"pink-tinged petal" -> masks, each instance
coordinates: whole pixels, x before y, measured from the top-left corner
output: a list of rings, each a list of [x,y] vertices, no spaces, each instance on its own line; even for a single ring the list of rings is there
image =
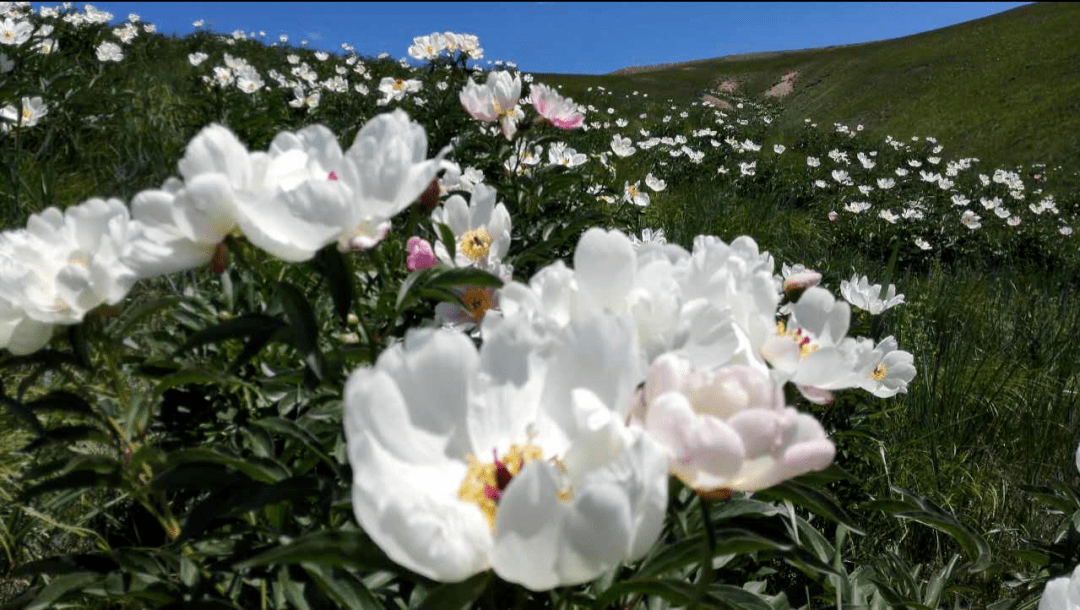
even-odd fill
[[[407,267],[410,272],[434,266],[438,263],[438,259],[435,254],[429,242],[417,236],[409,237],[407,244],[408,255],[407,258]]]

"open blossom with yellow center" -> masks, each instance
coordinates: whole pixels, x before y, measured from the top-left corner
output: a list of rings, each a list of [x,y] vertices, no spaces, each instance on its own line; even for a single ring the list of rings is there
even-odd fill
[[[344,390],[344,428],[353,476],[352,507],[360,525],[393,561],[430,579],[456,583],[492,568],[500,578],[538,591],[591,581],[622,562],[639,559],[650,549],[662,530],[667,500],[667,461],[662,447],[642,430],[626,426],[624,409],[635,379],[633,328],[612,312],[599,312],[561,330],[553,347],[537,359],[511,353],[487,338],[479,351],[469,336],[451,330],[415,331],[380,355],[375,365],[352,372]],[[514,383],[514,366],[524,358],[523,383]]]
[[[470,260],[474,262],[478,262],[488,255],[492,243],[492,239],[486,228],[482,227],[467,232],[462,236],[460,247],[462,253]]]
[[[544,459],[542,447],[528,442],[524,445],[512,444],[501,460],[493,448],[494,462],[482,462],[472,454],[465,456],[470,466],[458,490],[458,496],[461,500],[475,504],[479,507],[492,530],[494,530],[498,501],[513,477],[519,473],[526,463]],[[557,463],[557,458],[551,458]]]
[[[879,363],[869,375],[869,377],[875,381],[882,381],[888,375],[888,370],[884,363]]]
[[[397,91],[401,91],[405,89],[405,84],[403,80],[399,77],[395,78],[392,86],[393,90]]]
[[[462,297],[462,299],[474,319],[481,320],[487,311],[494,307],[494,300],[490,289],[474,287],[467,290]]]
[[[799,327],[794,330],[786,329],[784,321],[778,321],[776,330],[778,335],[793,340],[799,345],[800,351],[800,359],[808,355],[819,349],[820,346],[812,342],[812,338]]]

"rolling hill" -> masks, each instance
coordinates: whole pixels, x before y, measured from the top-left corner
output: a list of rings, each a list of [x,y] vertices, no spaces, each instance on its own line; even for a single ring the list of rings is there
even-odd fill
[[[738,81],[742,94],[759,98],[791,71],[799,73],[792,92],[779,100],[786,110],[780,125],[792,128],[808,117],[819,123],[864,124],[871,133],[901,137],[934,135],[952,151],[1007,164],[1044,164],[1080,168],[1080,5],[1072,3],[1035,3],[981,19],[902,38],[862,44],[793,51],[747,54],[658,66],[630,67],[605,76],[537,75],[545,82],[560,83],[569,94],[597,84],[620,93],[636,91],[678,102],[699,98],[724,81]]]

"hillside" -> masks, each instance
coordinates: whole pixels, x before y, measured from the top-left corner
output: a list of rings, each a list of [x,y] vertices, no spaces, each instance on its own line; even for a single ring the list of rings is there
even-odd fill
[[[1007,164],[1080,165],[1080,138],[1068,134],[1080,134],[1080,5],[1069,3],[1037,3],[974,21],[898,39],[838,47],[732,56],[661,66],[628,68],[613,74],[596,76],[542,75],[542,80],[560,83],[571,94],[597,84],[620,93],[636,91],[680,102],[696,99],[724,80],[739,80],[743,94],[758,98],[790,71],[799,73],[792,93],[780,100],[786,111],[780,124],[790,128],[808,117],[819,123],[863,124],[873,133],[898,137],[934,135],[954,151]]]

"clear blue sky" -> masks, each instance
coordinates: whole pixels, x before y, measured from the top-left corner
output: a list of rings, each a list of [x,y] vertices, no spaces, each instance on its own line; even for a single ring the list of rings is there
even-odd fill
[[[266,30],[268,42],[282,33],[289,34],[291,45],[306,37],[310,48],[339,52],[342,41],[354,45],[361,54],[373,56],[386,51],[396,58],[405,57],[413,37],[441,30],[478,35],[487,60],[502,59],[516,62],[526,72],[601,74],[629,66],[704,59],[740,53],[808,48],[882,40],[932,30],[1001,12],[1029,3],[1007,2],[780,3],[595,3],[532,2],[526,3],[415,2],[363,3],[94,2],[94,6],[112,12],[119,23],[132,12],[155,24],[160,32],[183,34],[193,31],[192,21],[203,18],[215,33]]]

